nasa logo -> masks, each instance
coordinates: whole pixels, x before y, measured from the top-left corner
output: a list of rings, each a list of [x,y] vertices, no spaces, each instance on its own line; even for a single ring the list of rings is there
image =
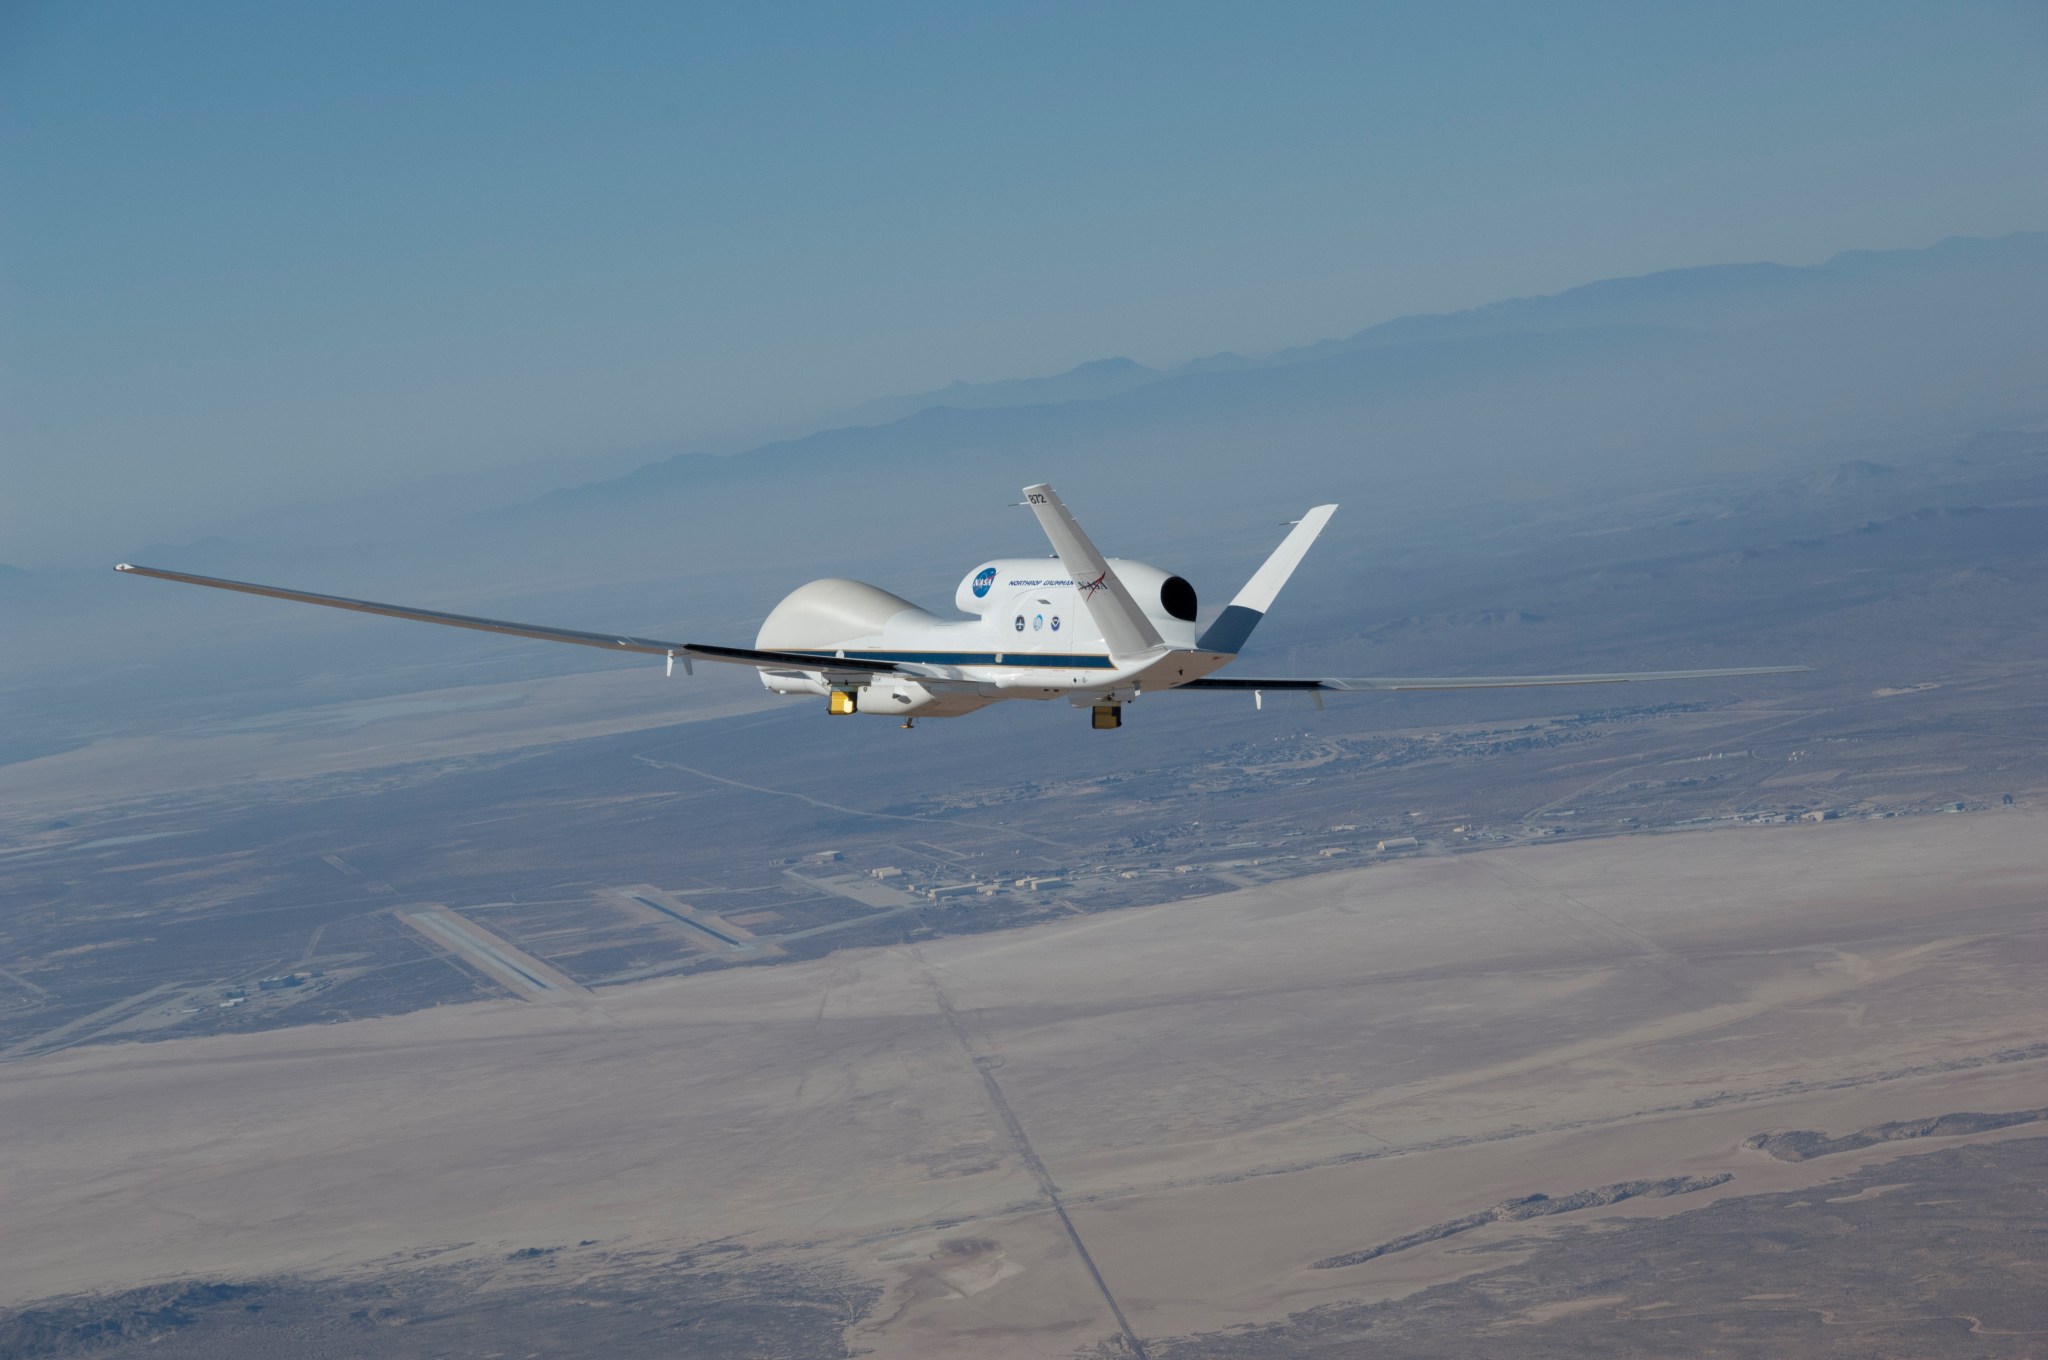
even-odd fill
[[[975,576],[971,588],[973,596],[977,598],[983,598],[987,596],[991,589],[996,577],[996,570],[993,566],[985,568]]]
[[[1014,626],[1016,631],[1021,632],[1025,629],[1026,625],[1025,617],[1020,613],[1014,620]]]
[[[1033,617],[1033,630],[1043,630],[1045,620],[1044,615],[1040,614]]]

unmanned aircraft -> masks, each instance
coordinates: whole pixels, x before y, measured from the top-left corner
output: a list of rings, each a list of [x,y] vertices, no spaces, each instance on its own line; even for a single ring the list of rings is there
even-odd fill
[[[910,728],[917,717],[952,717],[1007,700],[1065,700],[1090,712],[1094,729],[1120,728],[1123,707],[1147,692],[1249,690],[1260,705],[1265,691],[1309,691],[1320,708],[1322,692],[1440,690],[1574,685],[1782,674],[1807,669],[1796,666],[1537,676],[1330,678],[1257,678],[1214,674],[1233,662],[1336,509],[1334,503],[1311,508],[1217,617],[1197,634],[1197,592],[1184,578],[1142,562],[1103,556],[1050,485],[1024,487],[1026,501],[1051,543],[1053,558],[994,558],[971,569],[956,589],[955,603],[968,619],[945,619],[876,586],[835,577],[812,581],[787,595],[764,620],[752,649],[564,629],[435,611],[195,575],[123,563],[120,572],[415,621],[665,658],[669,674],[679,658],[689,674],[696,660],[752,666],[771,692],[825,698],[830,715],[889,714]]]

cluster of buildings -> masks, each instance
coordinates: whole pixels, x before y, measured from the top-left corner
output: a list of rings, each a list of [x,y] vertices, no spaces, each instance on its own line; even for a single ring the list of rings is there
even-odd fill
[[[325,976],[322,970],[314,969],[261,978],[254,984],[256,993],[270,993],[303,986]],[[238,1009],[246,1005],[251,998],[251,988],[237,985],[221,989],[218,1002],[209,1003],[216,1008],[226,1010]],[[196,999],[181,1009],[187,1014],[196,1013],[204,1007]]]
[[[259,991],[266,992],[282,990],[301,986],[324,975],[320,970],[302,970],[292,973],[259,979],[257,986]]]

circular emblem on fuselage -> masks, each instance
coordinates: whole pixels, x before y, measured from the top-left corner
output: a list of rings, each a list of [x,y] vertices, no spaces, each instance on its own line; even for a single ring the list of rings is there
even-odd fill
[[[977,598],[982,598],[988,596],[996,577],[996,569],[991,566],[985,568],[974,577],[971,589],[973,596]]]
[[[1021,632],[1026,628],[1026,620],[1024,615],[1020,614],[1015,618],[1014,625],[1016,631]]]

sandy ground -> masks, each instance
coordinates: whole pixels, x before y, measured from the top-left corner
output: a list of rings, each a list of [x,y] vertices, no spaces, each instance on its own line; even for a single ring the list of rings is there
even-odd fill
[[[1153,1339],[1281,1316],[1322,1302],[1389,1297],[1481,1267],[1469,1249],[1511,1234],[1504,1224],[1341,1270],[1310,1265],[1536,1190],[1559,1194],[1629,1179],[1734,1172],[1721,1189],[1547,1219],[1678,1212],[1719,1196],[1813,1184],[1934,1139],[1787,1165],[1740,1144],[1767,1128],[1850,1130],[1891,1119],[2048,1105],[2048,999],[2035,984],[2048,968],[2048,816],[2021,811],[1641,837],[1412,861],[997,935],[608,989],[578,1009],[498,1002],[249,1036],[90,1048],[0,1065],[0,1120],[6,1130],[4,1303],[175,1277],[386,1270],[431,1250],[499,1260],[510,1250],[596,1239],[612,1249],[667,1249],[718,1239],[851,1270],[888,1290],[852,1339],[882,1355],[1071,1355],[1124,1327]],[[1073,1235],[1046,1199],[1054,1184]]]

